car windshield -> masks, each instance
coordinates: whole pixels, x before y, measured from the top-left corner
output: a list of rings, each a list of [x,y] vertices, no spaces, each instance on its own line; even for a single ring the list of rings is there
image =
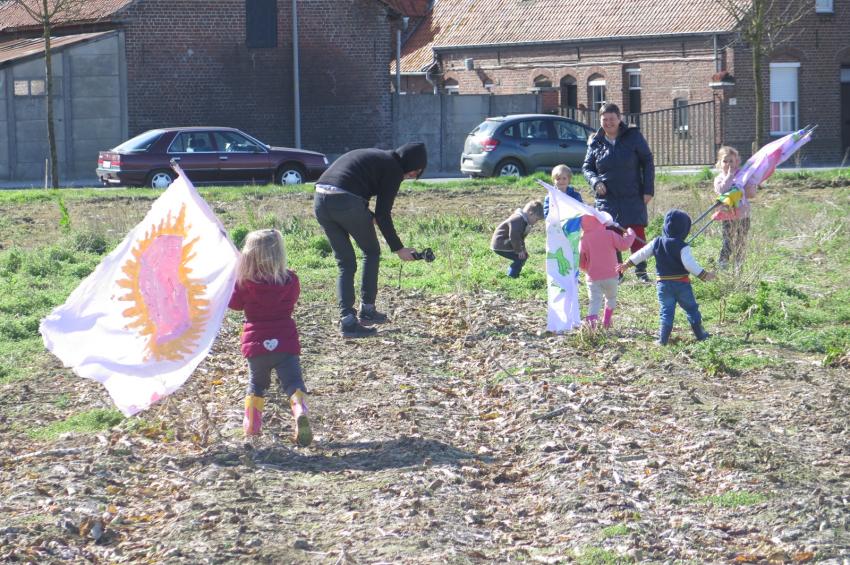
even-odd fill
[[[499,126],[500,122],[492,120],[487,120],[477,126],[469,135],[473,135],[490,136],[496,129]]]
[[[163,130],[150,130],[134,137],[128,140],[114,148],[113,151],[120,152],[143,152],[148,150],[152,144],[160,138],[164,132]]]

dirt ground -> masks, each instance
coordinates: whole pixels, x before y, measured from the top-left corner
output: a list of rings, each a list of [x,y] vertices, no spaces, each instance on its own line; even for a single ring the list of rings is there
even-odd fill
[[[241,406],[247,371],[239,352],[239,320],[228,318],[210,356],[179,392],[140,416],[99,435],[67,434],[54,441],[32,440],[21,430],[60,419],[74,413],[112,405],[101,386],[75,377],[50,357],[35,379],[0,385],[0,562],[193,563],[484,563],[525,561],[545,563],[850,563],[850,402],[846,368],[824,368],[818,358],[754,343],[750,353],[781,357],[782,363],[736,375],[707,376],[683,351],[677,356],[647,355],[637,364],[631,351],[649,346],[642,329],[615,329],[603,348],[543,332],[544,304],[506,299],[490,292],[436,296],[382,287],[382,301],[392,320],[374,340],[339,340],[331,304],[301,303],[297,313],[316,442],[306,449],[292,446],[290,416],[276,387],[269,398],[264,437],[248,445],[241,438]],[[31,225],[31,245],[55,231],[55,202],[42,208],[2,210],[10,226]],[[128,228],[141,218],[148,204],[138,200],[117,211],[114,202],[95,203],[111,226],[119,216]],[[488,216],[517,200],[517,192],[507,195],[489,193],[482,209]],[[308,201],[297,194],[269,207],[286,206],[290,213],[308,215]],[[0,244],[16,244],[7,230]]]

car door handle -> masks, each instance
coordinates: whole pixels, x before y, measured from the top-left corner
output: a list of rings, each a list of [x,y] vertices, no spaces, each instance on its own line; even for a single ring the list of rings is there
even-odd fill
[[[220,160],[224,161],[228,159],[228,157],[226,156],[219,156],[219,160]]]

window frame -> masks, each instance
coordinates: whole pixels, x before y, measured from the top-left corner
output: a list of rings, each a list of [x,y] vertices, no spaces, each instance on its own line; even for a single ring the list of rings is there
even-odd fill
[[[602,106],[607,100],[607,81],[603,78],[600,78],[588,81],[588,91],[590,104],[593,112],[597,113]],[[596,93],[601,93],[600,101],[596,99]]]
[[[245,46],[250,49],[266,49],[277,48],[279,40],[278,19],[279,12],[277,0],[245,0]]]
[[[779,62],[769,64],[769,109],[769,134],[772,136],[782,136],[796,131],[799,127],[800,87],[799,89],[800,71],[800,62]],[[793,100],[774,100],[773,86],[771,78],[774,69],[791,69],[795,69],[795,90],[796,98]],[[774,129],[774,104],[778,104],[778,113],[775,115],[778,120],[779,129]],[[786,130],[782,129],[783,120],[791,118],[791,128]],[[783,110],[785,104],[793,104],[791,112],[783,111]]]

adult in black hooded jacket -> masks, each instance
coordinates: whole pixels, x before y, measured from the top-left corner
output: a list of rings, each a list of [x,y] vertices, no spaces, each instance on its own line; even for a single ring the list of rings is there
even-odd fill
[[[356,149],[341,156],[317,179],[314,212],[330,242],[339,270],[337,282],[337,296],[339,301],[341,330],[344,337],[359,337],[374,333],[374,328],[364,326],[361,322],[379,323],[387,320],[386,316],[375,310],[380,256],[380,247],[374,227],[377,224],[391,250],[405,261],[414,259],[414,249],[404,247],[395,229],[391,214],[393,205],[402,180],[419,178],[427,163],[427,153],[424,143],[408,143],[394,150]],[[361,281],[361,307],[359,313],[355,310],[354,277],[356,270],[356,259],[351,241],[352,237],[363,253]],[[369,202],[372,197],[376,198],[374,216],[369,209]]]
[[[600,109],[601,128],[590,140],[582,169],[585,177],[596,196],[596,208],[609,212],[618,223],[625,228],[632,228],[641,240],[646,240],[645,227],[648,223],[647,205],[654,195],[654,182],[655,172],[653,155],[644,137],[637,128],[629,128],[622,122],[618,106],[612,103],[605,103]],[[648,281],[646,263],[637,265],[636,274],[640,280]],[[644,244],[636,238],[631,251],[636,252]]]

